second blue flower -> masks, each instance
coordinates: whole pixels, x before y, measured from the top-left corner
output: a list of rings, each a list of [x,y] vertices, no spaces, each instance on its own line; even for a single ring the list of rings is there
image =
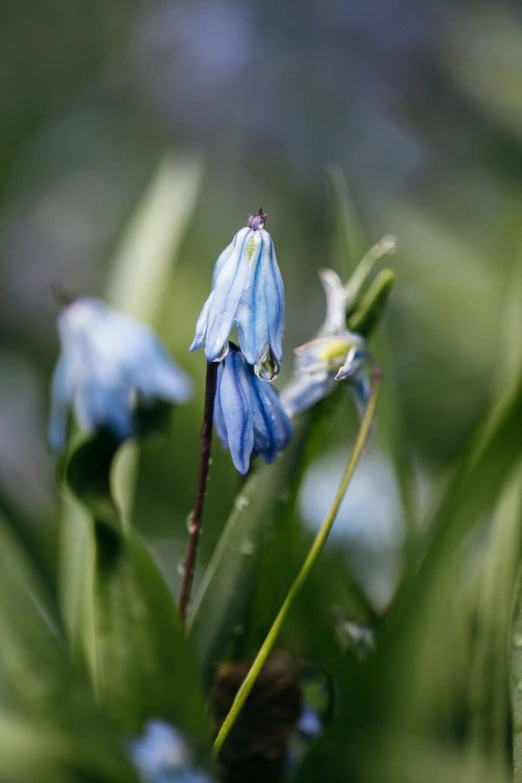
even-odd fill
[[[257,377],[239,350],[231,350],[219,368],[214,413],[216,430],[224,448],[229,448],[235,467],[240,473],[246,474],[249,468],[251,457],[263,456],[266,462],[273,462],[278,452],[286,447],[292,435],[292,425],[280,402],[277,390]]]

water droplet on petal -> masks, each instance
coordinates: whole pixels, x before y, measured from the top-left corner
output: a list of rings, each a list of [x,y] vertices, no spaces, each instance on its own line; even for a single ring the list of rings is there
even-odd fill
[[[224,344],[224,345],[221,351],[214,361],[218,363],[222,362],[226,357],[230,351],[230,347],[228,341]]]
[[[278,377],[280,370],[280,364],[273,355],[270,346],[262,357],[259,363],[254,366],[254,370],[257,376],[263,381],[272,382]]]

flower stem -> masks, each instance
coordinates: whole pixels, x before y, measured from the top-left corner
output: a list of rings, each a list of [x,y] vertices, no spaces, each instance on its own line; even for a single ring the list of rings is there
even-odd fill
[[[185,625],[188,606],[189,605],[196,564],[199,540],[201,531],[202,517],[210,462],[213,428],[214,402],[217,382],[218,362],[207,362],[204,410],[204,416],[200,439],[201,446],[199,470],[194,504],[189,531],[189,543],[184,565],[184,571],[179,602],[179,615],[182,626]]]
[[[370,431],[375,412],[380,381],[380,373],[376,368],[373,372],[371,393],[352,453],[333,503],[318,532],[302,567],[294,581],[246,677],[238,691],[231,708],[220,729],[214,744],[214,754],[219,752],[239,714],[272,650],[289,611],[325,544],[336,517],[339,508],[364,448]]]

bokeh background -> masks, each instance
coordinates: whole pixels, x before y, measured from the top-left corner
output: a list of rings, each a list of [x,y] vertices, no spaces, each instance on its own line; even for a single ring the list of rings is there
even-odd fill
[[[213,261],[250,214],[261,205],[267,211],[288,298],[282,384],[291,375],[291,349],[310,338],[322,319],[324,304],[316,271],[327,264],[348,275],[323,174],[326,166],[342,169],[369,243],[391,232],[401,241],[392,262],[398,281],[386,315],[387,358],[404,448],[415,467],[421,499],[445,471],[503,380],[504,312],[520,262],[522,170],[522,11],[515,2],[368,0],[287,3],[229,0],[162,1],[128,0],[2,0],[0,18],[0,495],[36,529],[51,553],[56,549],[58,499],[54,485],[55,463],[44,446],[49,380],[58,351],[55,323],[58,292],[100,296],[153,322],[177,359],[198,383],[193,403],[174,413],[170,437],[145,445],[140,453],[135,518],[152,541],[174,588],[196,473],[204,371],[203,355],[187,353],[197,315],[208,292]],[[352,414],[349,401],[324,446],[323,460],[310,475],[299,505],[306,522],[313,525],[323,512],[317,493],[331,499],[340,460],[345,458]],[[226,518],[238,482],[228,458],[216,445],[203,540],[203,558],[208,557]],[[389,551],[399,548],[401,519],[386,461],[377,448],[360,481],[360,492],[371,492],[372,479],[390,490],[381,529]],[[138,251],[141,278],[120,272],[132,268],[133,235],[145,197],[163,194],[144,246]],[[148,254],[169,256],[159,293],[146,274]],[[352,503],[345,525],[365,526],[356,516],[365,503]]]

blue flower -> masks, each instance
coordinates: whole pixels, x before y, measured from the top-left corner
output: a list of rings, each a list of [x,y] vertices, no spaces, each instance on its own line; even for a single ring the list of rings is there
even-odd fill
[[[266,215],[261,214],[249,219],[249,225],[237,233],[231,243],[221,254],[215,264],[211,292],[197,320],[195,338],[189,350],[195,350],[205,345],[205,353],[208,361],[220,361],[226,354],[228,337],[234,325],[238,328],[239,345],[247,362],[256,367],[256,371],[267,380],[271,380],[277,376],[282,355],[281,341],[284,327],[284,288],[277,262],[272,238],[264,227]]]
[[[296,727],[296,731],[294,735],[291,739],[287,753],[286,764],[289,776],[294,777],[299,767],[302,763],[311,744],[316,739],[322,734],[323,727],[321,718],[318,712],[309,705],[305,703],[302,707],[301,712]]]
[[[370,383],[367,365],[369,354],[363,337],[347,329],[345,312],[347,292],[340,279],[332,269],[322,269],[319,275],[325,291],[327,303],[325,320],[317,338],[295,349],[296,359],[294,369],[294,378],[282,392],[281,400],[288,415],[292,417],[309,408],[331,393],[337,381],[348,381],[359,413],[363,415],[370,392]]]
[[[73,410],[80,427],[89,431],[106,426],[122,441],[136,433],[136,414],[138,405],[150,405],[160,400],[175,403],[186,402],[192,394],[192,383],[173,361],[160,341],[149,327],[112,309],[99,300],[91,298],[82,298],[75,301],[63,309],[58,319],[58,328],[61,345],[61,353],[52,379],[51,408],[48,436],[51,449],[57,452],[63,450],[66,443],[69,412]]]
[[[128,744],[130,755],[135,766],[140,773],[144,783],[210,783],[210,779],[205,773],[193,766],[191,753],[186,742],[183,737],[178,731],[168,724],[158,720],[151,720],[146,724],[144,736]]]
[[[240,473],[246,474],[249,468],[251,457],[263,456],[265,462],[272,462],[278,453],[286,447],[292,435],[291,423],[280,402],[277,390],[267,383],[259,379],[240,351],[232,349],[218,369],[217,387],[214,412],[216,430],[224,448],[229,449],[235,466]]]

